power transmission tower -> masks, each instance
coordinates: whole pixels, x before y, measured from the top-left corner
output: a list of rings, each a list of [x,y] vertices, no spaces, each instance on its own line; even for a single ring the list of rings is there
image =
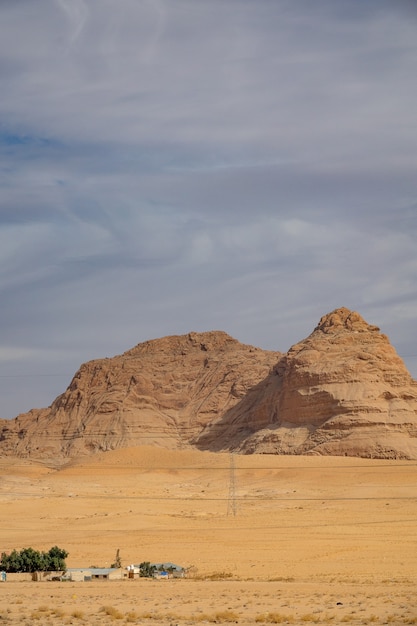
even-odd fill
[[[227,510],[227,515],[237,516],[236,491],[235,468],[235,461],[233,453],[230,453],[229,485],[228,505]]]

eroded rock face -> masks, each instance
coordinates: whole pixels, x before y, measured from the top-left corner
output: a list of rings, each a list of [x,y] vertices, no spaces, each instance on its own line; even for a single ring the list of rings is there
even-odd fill
[[[0,426],[0,454],[14,454],[62,462],[69,458],[98,451],[143,444],[155,444],[167,447],[196,447],[213,451],[233,450],[239,453],[302,454],[327,454],[385,458],[417,458],[417,385],[385,335],[376,327],[366,323],[360,315],[344,307],[323,316],[310,336],[293,346],[285,355],[241,344],[223,332],[192,333],[144,342],[120,356],[88,362],[80,367],[67,390],[47,409],[33,410],[10,421],[3,420]]]
[[[246,410],[244,399],[216,424],[220,433],[219,440],[228,441],[228,446],[241,453],[328,454],[385,458],[417,458],[417,385],[385,335],[375,326],[367,324],[358,313],[341,308],[323,317],[311,335],[291,348],[277,363],[272,374],[253,392],[257,396],[252,398],[254,410]],[[210,436],[207,431],[200,437],[199,444],[205,446]]]
[[[265,377],[282,354],[242,344],[222,331],[209,332],[167,337],[142,343],[123,354],[113,358],[91,361],[82,365],[66,391],[47,409],[33,410],[10,421],[5,420],[0,431],[0,452],[60,461],[72,457],[93,452],[143,444],[155,444],[167,447],[186,447],[201,431],[204,427],[239,401],[249,389]]]

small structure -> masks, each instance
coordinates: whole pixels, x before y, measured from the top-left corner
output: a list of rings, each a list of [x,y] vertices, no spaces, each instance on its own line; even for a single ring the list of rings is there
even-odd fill
[[[151,564],[156,567],[155,577],[163,578],[167,577],[168,578],[183,578],[185,575],[185,568],[170,562],[163,563],[155,563]]]
[[[153,578],[160,579],[184,578],[186,571],[183,567],[170,562],[163,563],[150,563],[150,567],[154,568]],[[132,564],[126,568],[128,572],[128,577],[131,578],[139,577],[141,572],[140,564]]]
[[[77,581],[108,580],[120,580],[123,576],[122,570],[119,568],[99,568],[91,567],[89,568],[69,568],[61,579],[66,580]]]

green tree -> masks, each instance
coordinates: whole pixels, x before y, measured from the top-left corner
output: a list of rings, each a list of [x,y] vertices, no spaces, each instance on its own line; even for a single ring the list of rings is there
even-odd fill
[[[66,570],[66,565],[65,560],[68,556],[68,552],[66,550],[62,549],[57,546],[53,546],[45,555],[45,571],[57,571]]]
[[[7,572],[13,573],[22,571],[22,565],[20,555],[15,549],[9,554],[4,552],[1,554],[0,565],[1,569]]]
[[[156,570],[156,566],[151,564],[150,562],[141,562],[139,566],[139,573],[140,577],[153,577]]]
[[[30,548],[25,548],[20,552],[21,566],[21,572],[27,572],[44,571],[45,562],[43,553],[35,550],[29,547]]]
[[[68,552],[54,545],[48,552],[39,552],[30,547],[22,549],[19,553],[15,549],[9,554],[2,552],[0,560],[0,568],[9,573],[24,572],[47,571],[61,571],[66,569],[65,559],[68,555]]]

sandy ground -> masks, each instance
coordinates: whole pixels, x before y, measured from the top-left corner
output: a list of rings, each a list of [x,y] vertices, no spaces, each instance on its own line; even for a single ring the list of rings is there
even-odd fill
[[[30,547],[45,551],[55,544],[69,551],[67,567],[110,566],[119,548],[124,567],[130,563],[170,561],[190,568],[190,579],[164,581],[144,580],[76,583],[44,582],[8,582],[0,584],[0,624],[112,623],[163,624],[228,623],[288,623],[417,624],[417,463],[328,457],[234,456],[234,472],[230,468],[230,456],[144,447],[102,454],[59,470],[11,459],[0,460],[0,552]]]

